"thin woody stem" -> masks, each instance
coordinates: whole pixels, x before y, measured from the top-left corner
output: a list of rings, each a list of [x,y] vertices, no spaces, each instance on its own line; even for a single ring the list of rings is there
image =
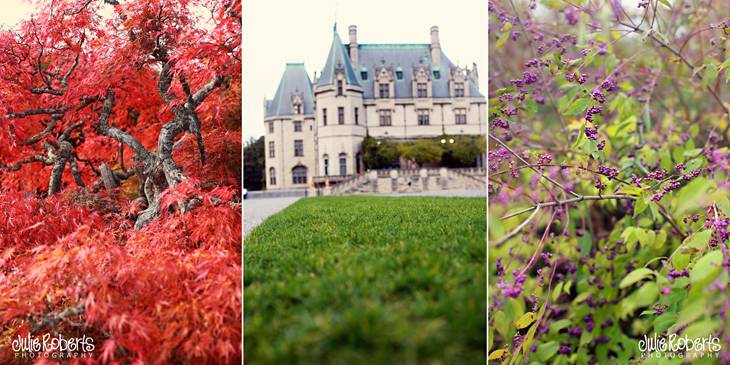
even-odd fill
[[[540,209],[540,205],[538,204],[531,215],[517,227],[503,237],[493,243],[494,247],[499,246],[517,234],[536,216]]]
[[[597,195],[579,196],[574,198],[556,201],[545,202],[539,203],[533,206],[507,215],[502,217],[503,220],[511,218],[538,209],[538,208],[571,204],[583,201],[615,200],[620,200],[624,199],[629,200],[637,200],[636,196],[621,194],[615,194],[613,195]]]
[[[521,165],[509,170],[504,170],[489,174],[493,176],[505,174],[513,170],[515,170],[533,167],[550,167],[571,168],[578,169],[593,173],[598,175],[607,176],[599,172],[582,166],[576,165],[547,164],[530,164],[526,165]],[[631,183],[625,180],[618,178],[612,178],[615,180],[623,184],[627,185],[631,185]]]
[[[548,176],[544,174],[534,166],[529,166],[530,168],[548,181],[560,188],[569,194],[577,198],[582,196],[573,191],[566,188],[561,184]],[[503,147],[525,165],[530,165],[530,163],[525,160],[515,152],[508,146],[502,141],[490,133],[489,132],[489,137],[491,138]]]

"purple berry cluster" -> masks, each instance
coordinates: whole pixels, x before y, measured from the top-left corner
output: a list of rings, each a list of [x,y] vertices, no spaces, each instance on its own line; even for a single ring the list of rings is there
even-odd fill
[[[497,286],[502,292],[505,297],[517,298],[522,293],[523,285],[527,278],[526,274],[521,273],[516,269],[513,273],[514,279],[514,283],[510,283],[509,279],[504,279],[500,282],[498,282]]]
[[[598,140],[599,136],[598,131],[598,127],[597,127],[586,125],[585,128],[585,134],[588,139],[593,140]]]
[[[677,271],[673,268],[670,268],[670,269],[668,273],[669,280],[672,281],[677,278],[682,277],[688,277],[689,275],[688,271],[685,269],[680,270],[682,271]]]
[[[619,176],[619,171],[617,168],[604,165],[605,164],[600,164],[599,166],[598,173],[605,176],[610,180],[614,179]]]

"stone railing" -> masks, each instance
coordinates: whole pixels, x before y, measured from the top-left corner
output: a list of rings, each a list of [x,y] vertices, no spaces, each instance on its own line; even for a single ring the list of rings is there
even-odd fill
[[[487,190],[486,169],[482,168],[451,169],[445,168],[423,168],[418,170],[408,169],[371,170],[355,179],[342,182],[330,188],[318,189],[315,195],[340,195],[368,193],[375,194],[454,190]]]

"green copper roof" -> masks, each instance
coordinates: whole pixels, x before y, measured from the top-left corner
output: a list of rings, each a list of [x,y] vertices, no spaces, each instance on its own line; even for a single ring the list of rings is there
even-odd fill
[[[266,113],[266,117],[294,114],[292,99],[294,95],[299,94],[302,98],[303,110],[303,114],[312,114],[314,107],[311,81],[303,63],[287,63],[275,95],[273,99],[267,102]]]
[[[359,86],[355,73],[352,67],[352,63],[346,50],[335,28],[333,39],[325,66],[318,81],[318,85],[326,85],[333,84],[336,78],[335,76],[338,69],[342,69],[346,83]]]

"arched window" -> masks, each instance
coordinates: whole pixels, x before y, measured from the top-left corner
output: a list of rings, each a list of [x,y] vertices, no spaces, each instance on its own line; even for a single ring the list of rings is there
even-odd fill
[[[292,183],[295,184],[306,184],[307,182],[307,169],[305,166],[300,165],[296,166],[292,169]]]
[[[275,168],[273,167],[272,166],[269,170],[269,185],[276,185],[276,177]]]
[[[325,176],[329,176],[329,159],[328,155],[325,154],[323,157],[324,174]]]
[[[346,175],[347,173],[347,155],[344,153],[340,153],[339,156],[339,174],[342,175]]]

